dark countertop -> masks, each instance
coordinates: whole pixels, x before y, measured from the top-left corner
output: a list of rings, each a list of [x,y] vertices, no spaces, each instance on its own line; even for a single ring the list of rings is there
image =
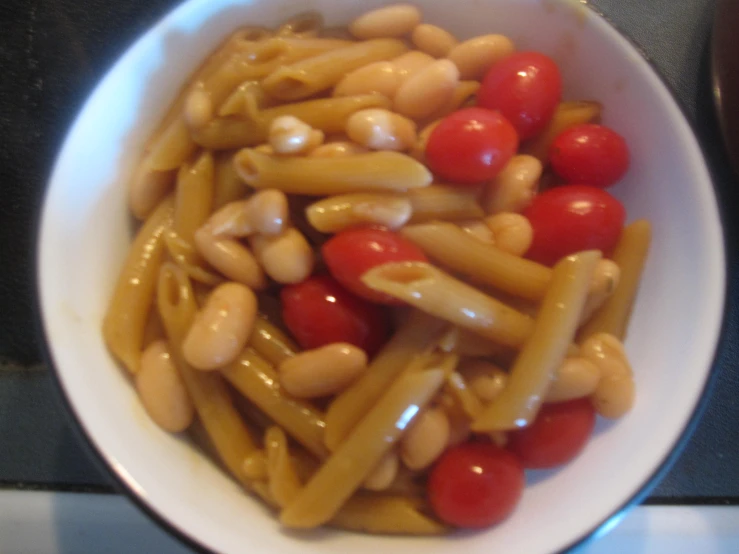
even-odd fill
[[[112,490],[113,484],[105,469],[88,454],[52,383],[35,331],[33,262],[35,214],[57,151],[71,122],[97,81],[138,35],[179,2],[175,0],[117,0],[5,0],[0,6],[0,57],[5,76],[0,82],[0,183],[3,201],[0,205],[0,251],[2,258],[0,280],[0,486],[71,490]],[[724,212],[730,254],[739,246],[733,215],[739,207],[736,178],[731,174],[720,140],[711,98],[709,49],[714,0],[594,0],[590,3],[630,37],[661,72],[687,113],[705,150]],[[739,401],[739,372],[737,366],[739,339],[739,272],[732,253],[727,319],[715,367],[716,381],[707,409],[685,451],[647,502],[654,503],[736,503],[739,499]],[[675,378],[692,368],[677,367]]]

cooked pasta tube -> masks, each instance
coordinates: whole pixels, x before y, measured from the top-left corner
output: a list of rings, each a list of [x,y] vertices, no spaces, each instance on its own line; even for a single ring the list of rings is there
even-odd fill
[[[295,500],[280,513],[280,521],[284,526],[296,528],[312,528],[330,521],[349,498],[359,487],[385,454],[403,433],[419,411],[428,403],[443,383],[444,375],[442,370],[428,370],[417,373],[407,374],[398,379],[359,423],[352,432],[305,486]]]
[[[175,345],[171,349],[171,355],[193,401],[197,413],[220,459],[236,479],[249,488],[250,483],[243,473],[242,466],[244,459],[256,449],[252,439],[238,412],[233,404],[227,387],[221,375],[214,372],[204,372],[196,370],[184,361],[181,345],[197,313],[197,308],[191,284],[186,274],[174,264],[166,263],[160,269],[157,290],[157,304],[170,344]]]
[[[285,360],[294,356],[299,350],[297,346],[283,331],[273,324],[265,317],[261,315],[255,319],[254,326],[249,342],[249,346],[270,363],[277,366]]]
[[[419,510],[415,501],[405,496],[392,496],[381,494],[360,493],[350,498],[328,524],[333,527],[367,533],[401,535],[438,535],[448,532],[448,528],[422,514]]]
[[[257,80],[251,80],[243,83],[236,88],[224,101],[218,110],[218,116],[222,117],[235,116],[244,118],[253,117],[261,110],[272,106],[274,103],[266,94]]]
[[[402,41],[391,39],[375,39],[352,44],[343,48],[339,48],[311,58],[281,67],[265,78],[263,86],[270,95],[281,100],[292,101],[303,99],[330,88],[335,85],[348,73],[372,62],[389,60],[408,50]]]
[[[290,504],[298,495],[302,486],[297,474],[295,466],[290,454],[287,438],[283,430],[277,426],[272,426],[266,432],[264,437],[269,485],[271,496],[280,507],[284,507]]]
[[[179,170],[175,195],[175,207],[173,229],[183,240],[192,243],[195,231],[204,224],[212,210],[212,206],[214,187],[214,163],[212,155],[206,151],[199,156],[192,164],[185,164]]]
[[[446,388],[456,399],[458,403],[469,418],[474,420],[482,413],[483,407],[482,403],[477,395],[472,392],[464,378],[460,373],[454,372],[449,375],[446,380]]]
[[[625,337],[627,327],[638,291],[640,279],[646,260],[651,240],[651,224],[645,220],[638,220],[626,226],[614,251],[612,259],[620,269],[620,278],[616,289],[589,321],[583,326],[578,334],[578,339],[581,341],[599,332],[609,333],[622,341]]]
[[[422,223],[434,220],[450,220],[481,219],[485,214],[477,200],[479,191],[477,188],[448,186],[444,185],[434,184],[428,187],[407,191],[406,196],[411,201],[412,213],[410,223]]]
[[[366,272],[362,277],[362,282],[371,289],[388,294],[411,305],[431,315],[472,331],[488,339],[506,346],[519,347],[526,341],[533,329],[533,319],[521,313],[429,264],[421,262],[397,262],[380,265]]]
[[[553,377],[565,357],[576,330],[580,315],[586,299],[589,283],[600,256],[599,251],[587,251],[561,260],[554,268],[551,284],[544,298],[531,335],[511,369],[506,387],[486,408],[472,424],[473,431],[503,431],[526,426],[533,421],[545,397]]]
[[[537,300],[542,298],[551,280],[552,270],[540,264],[511,254],[481,242],[470,236],[453,224],[440,222],[406,226],[400,231],[402,235],[416,244],[429,256],[448,268],[466,275],[478,282],[493,286],[504,292],[530,300]]]
[[[431,182],[432,176],[427,168],[409,156],[394,152],[373,152],[346,157],[332,158],[300,157],[279,157],[262,154],[251,149],[243,149],[235,156],[234,161],[238,173],[247,183],[257,189],[272,188],[288,193],[317,196],[366,191],[400,191],[428,186]]]
[[[219,284],[224,280],[220,276],[214,273],[208,268],[206,263],[190,242],[185,241],[173,231],[169,231],[165,233],[165,242],[169,256],[186,272],[191,279],[204,284],[214,286]]]
[[[130,180],[128,194],[128,205],[134,217],[141,220],[146,219],[170,191],[175,181],[176,176],[174,171],[153,171],[148,162],[144,160],[136,170]]]
[[[324,445],[324,424],[323,414],[308,404],[285,395],[280,387],[278,375],[271,365],[251,348],[247,348],[233,364],[221,369],[221,372],[234,387],[271,418],[291,436],[319,458],[326,457],[327,451]]]
[[[315,129],[327,134],[343,132],[349,117],[359,110],[378,107],[389,108],[390,102],[385,96],[374,94],[337,98],[326,98],[288,104],[262,110],[252,116],[245,118],[223,118],[215,119],[203,127],[192,131],[193,139],[202,147],[217,150],[229,149],[260,145],[267,141],[269,128],[273,120],[283,116],[293,116]]]
[[[145,330],[155,293],[159,268],[165,248],[164,235],[171,225],[173,210],[173,200],[171,197],[161,202],[159,206],[142,226],[129,250],[115,287],[111,301],[103,321],[103,337],[110,352],[133,374],[138,371],[142,351]]]
[[[165,171],[179,168],[194,153],[197,147],[191,136],[184,116],[180,115],[173,120],[150,145],[147,153],[143,159],[141,164],[148,164],[153,171]]]
[[[590,101],[573,101],[560,103],[546,128],[538,135],[522,146],[522,153],[536,157],[544,164],[548,163],[549,155],[549,149],[555,138],[565,130],[575,125],[596,121],[600,116],[602,109],[601,103]]]
[[[361,377],[350,387],[335,398],[327,410],[326,419],[325,444],[331,450],[335,450],[350,433],[353,427],[361,420],[387,389],[412,362],[417,356],[428,350],[429,346],[441,337],[445,328],[444,323],[421,312],[414,311],[402,326],[374,358]]]
[[[401,228],[409,219],[412,213],[411,201],[407,198],[392,194],[348,194],[325,198],[309,206],[306,210],[306,216],[310,224],[317,230],[324,233],[334,233],[350,227],[366,224],[373,224],[380,225],[393,229]]]
[[[224,151],[216,154],[214,158],[215,163],[214,184],[214,190],[212,208],[214,211],[234,201],[242,199],[248,195],[250,189],[239,177],[235,170],[233,163],[233,156],[234,152]]]

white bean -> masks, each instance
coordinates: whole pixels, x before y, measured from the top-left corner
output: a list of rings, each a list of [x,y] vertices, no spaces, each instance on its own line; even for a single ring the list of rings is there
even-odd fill
[[[289,214],[289,209],[287,196],[281,191],[274,189],[267,189],[256,192],[249,200],[249,211],[248,216],[254,232],[267,235],[276,235],[282,233],[287,226]]]
[[[491,245],[495,244],[495,237],[492,230],[488,226],[484,220],[470,220],[468,221],[464,221],[458,222],[458,226],[468,234],[480,241]]]
[[[436,60],[433,57],[423,52],[414,50],[404,53],[391,61],[400,76],[401,83],[417,73],[431,64]]]
[[[400,441],[400,452],[402,461],[409,469],[416,470],[424,469],[433,463],[448,446],[450,437],[450,422],[445,412],[440,409],[429,409],[418,415],[415,420]]]
[[[282,385],[289,394],[298,398],[311,398],[322,397],[336,394],[346,388],[360,376],[366,368],[367,356],[364,351],[348,343],[333,343],[317,349],[302,352],[282,362],[279,367],[280,381]]]
[[[214,235],[208,223],[195,232],[194,241],[198,251],[208,263],[229,279],[245,285],[256,290],[264,289],[267,283],[263,270],[257,262],[251,251],[237,240],[228,238],[220,238]]]
[[[472,38],[457,45],[446,55],[459,69],[461,79],[466,80],[472,79],[477,80],[481,79],[494,64],[509,56],[514,52],[515,48],[511,40],[503,35],[491,34]]]
[[[499,367],[492,363],[484,360],[476,359],[471,359],[460,364],[459,371],[464,377],[471,391],[484,402],[490,402],[497,397],[506,385],[508,377],[507,373]]]
[[[205,305],[197,315],[182,344],[182,351],[186,361],[196,368],[203,370],[212,370],[217,369],[233,361],[244,348],[253,326],[257,311],[257,299],[253,292],[246,286],[236,283],[226,283],[216,287],[210,295]]]
[[[607,259],[601,259],[596,266],[590,285],[589,292],[585,305],[582,311],[580,322],[581,324],[589,320],[592,316],[604,303],[613,293],[618,285],[620,278],[620,268],[614,261]]]
[[[131,181],[128,198],[130,210],[136,218],[142,220],[147,218],[171,189],[175,180],[176,172],[170,171],[158,171],[152,170],[147,162],[143,162],[137,170]]]
[[[591,398],[595,409],[601,416],[612,419],[622,417],[632,408],[635,401],[636,391],[631,368],[626,356],[622,343],[615,337],[606,333],[599,333],[590,337],[582,344],[580,354],[598,366],[601,372],[601,378]]]
[[[420,50],[436,58],[446,57],[449,53],[458,43],[457,39],[450,33],[441,27],[429,24],[419,24],[413,31],[411,38],[414,45]]]
[[[252,239],[251,243],[253,251],[264,270],[272,279],[281,284],[295,284],[303,281],[312,273],[314,265],[314,255],[313,250],[303,235],[296,228],[292,228],[279,235],[272,236],[260,235],[255,235]]]
[[[516,256],[523,256],[529,249],[533,240],[533,228],[527,218],[520,214],[508,212],[503,212],[489,216],[484,220],[493,235],[494,242],[497,248]]]
[[[349,96],[379,93],[390,99],[394,97],[401,82],[401,73],[393,63],[388,61],[379,61],[367,65],[347,74],[336,86],[333,92],[333,96]]]
[[[488,214],[494,214],[502,212],[511,212],[520,213],[530,204],[537,192],[537,186],[543,170],[542,164],[537,158],[527,155],[515,155],[497,176],[487,185],[485,197],[483,201],[483,207]]]
[[[338,141],[324,144],[311,151],[309,156],[314,157],[337,157],[348,156],[367,152],[367,149],[364,147],[349,141]]]
[[[404,151],[410,149],[416,142],[416,126],[414,122],[402,116],[384,109],[363,109],[353,114],[348,120],[346,126],[346,132],[351,140],[361,145],[374,150]]]
[[[396,4],[367,12],[350,23],[348,27],[351,34],[357,38],[364,40],[378,38],[386,38],[401,37],[411,32],[421,22],[421,14],[417,7],[407,4]]]
[[[170,432],[180,432],[186,429],[192,422],[194,418],[194,407],[183,381],[170,355],[167,343],[161,339],[150,344],[143,353],[140,368],[135,377],[135,386],[143,405],[153,421],[163,429]]]
[[[385,455],[374,469],[365,480],[363,485],[366,490],[379,491],[386,490],[394,481],[399,468],[399,459],[398,454],[394,451],[389,451]]]
[[[214,108],[212,99],[209,93],[205,90],[201,88],[196,88],[187,95],[183,112],[188,125],[196,129],[201,128],[211,121],[214,116]]]
[[[558,368],[545,397],[545,402],[561,402],[589,396],[596,390],[601,377],[601,370],[596,364],[584,357],[567,357]]]
[[[320,145],[324,139],[323,131],[313,129],[312,127],[294,116],[286,115],[275,118],[270,125],[268,136],[270,145],[276,154],[290,155],[291,154],[303,154]]]
[[[395,96],[394,105],[395,111],[412,119],[422,119],[432,114],[443,107],[446,103],[450,101],[459,82],[459,72],[456,67],[450,60],[437,60],[410,77],[401,84]]]

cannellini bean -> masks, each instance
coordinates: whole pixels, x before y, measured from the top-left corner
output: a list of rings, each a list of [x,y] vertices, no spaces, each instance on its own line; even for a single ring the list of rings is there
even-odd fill
[[[435,61],[404,81],[398,89],[394,101],[394,107],[395,111],[412,119],[422,119],[432,114],[450,101],[459,82],[459,72],[454,64],[450,60],[443,59]]]
[[[593,315],[613,293],[618,285],[620,278],[620,268],[614,261],[607,259],[601,259],[596,266],[585,305],[582,311],[580,322],[582,324],[588,321]]]
[[[163,429],[170,432],[181,432],[188,428],[194,418],[194,407],[183,381],[170,355],[167,343],[161,339],[150,344],[143,353],[139,370],[135,376],[135,386],[144,407],[154,422]]]
[[[545,397],[545,402],[560,402],[590,396],[595,391],[601,377],[601,369],[591,361],[582,357],[567,357],[562,363],[557,370]]]
[[[257,312],[257,298],[250,288],[237,283],[225,283],[215,288],[202,309],[197,315],[182,344],[182,350],[185,360],[198,370],[213,370],[232,362],[244,348],[252,329]]]
[[[282,362],[279,367],[280,381],[282,385],[289,394],[298,398],[313,398],[333,395],[343,390],[358,378],[366,368],[367,362],[367,356],[364,351],[348,343],[333,343],[317,349],[302,352]]]
[[[237,282],[256,290],[260,290],[266,287],[266,279],[260,266],[249,249],[235,239],[217,237],[213,234],[208,222],[194,233],[194,241],[198,251],[208,263],[229,279]]]
[[[401,37],[411,32],[421,22],[421,13],[417,7],[407,4],[396,4],[374,10],[366,13],[351,22],[348,27],[351,34],[357,38],[364,40],[378,38],[384,38]]]
[[[289,209],[287,196],[281,191],[274,189],[266,189],[256,192],[249,200],[249,211],[248,216],[254,232],[267,235],[276,235],[282,233],[287,226],[289,214]]]
[[[337,157],[348,156],[367,152],[366,148],[350,141],[340,141],[323,144],[310,152],[309,156],[314,157]]]
[[[507,212],[502,212],[490,216],[485,219],[486,224],[492,233],[494,242],[497,248],[516,256],[523,256],[529,249],[533,240],[533,228],[527,218],[520,214]]]
[[[400,76],[401,83],[417,73],[431,64],[436,60],[433,57],[423,52],[412,50],[393,59],[392,62]]]
[[[468,234],[487,244],[495,245],[495,238],[493,233],[484,220],[471,220],[467,221],[458,222],[458,226]]]
[[[255,151],[265,154],[270,155],[274,155],[275,151],[271,144],[262,144],[254,148]]]
[[[275,118],[270,125],[268,136],[270,145],[276,154],[303,154],[322,144],[324,139],[324,135],[322,131],[313,129],[312,127],[294,116],[286,115]]]
[[[625,415],[633,406],[636,394],[632,371],[622,344],[615,336],[604,333],[598,333],[587,339],[581,346],[581,355],[591,361],[600,368],[601,377],[591,398],[597,413],[604,417],[614,419]]]
[[[503,212],[511,212],[520,213],[530,204],[536,193],[537,186],[543,170],[542,162],[532,156],[526,155],[515,155],[497,176],[487,185],[485,197],[483,201],[483,207],[487,213],[492,214]]]
[[[398,454],[394,451],[389,451],[381,460],[376,467],[365,480],[363,485],[366,490],[379,491],[386,490],[394,481],[399,469],[399,459]]]
[[[303,281],[312,273],[314,266],[314,255],[313,250],[303,235],[296,228],[292,228],[279,235],[270,236],[262,235],[255,235],[251,241],[253,251],[264,270],[272,279],[281,284],[294,284]]]
[[[457,39],[450,33],[441,27],[429,24],[419,24],[413,31],[411,38],[414,45],[420,50],[436,58],[446,57],[449,53],[458,43]]]
[[[200,128],[204,126],[214,118],[214,108],[212,99],[209,93],[205,90],[201,88],[196,88],[187,95],[183,111],[185,119],[190,127],[196,128]]]
[[[361,145],[374,150],[404,151],[410,149],[416,142],[416,126],[414,122],[402,116],[384,109],[365,109],[355,113],[347,120],[346,132],[351,140]]]
[[[254,230],[250,220],[250,200],[242,200],[228,203],[210,216],[206,224],[207,228],[212,235],[218,237],[244,237],[252,234]]]
[[[424,469],[433,463],[449,444],[450,432],[450,422],[445,412],[440,409],[429,409],[417,416],[416,420],[400,440],[400,455],[403,462],[409,469],[416,470]]]
[[[446,55],[458,67],[461,79],[481,79],[491,66],[512,54],[515,49],[511,40],[503,35],[491,34],[473,38],[458,44]]]
[[[393,63],[388,61],[379,61],[367,65],[347,74],[336,86],[333,92],[333,96],[349,96],[379,93],[390,99],[394,97],[401,82],[401,73]]]
[[[350,227],[366,224],[380,225],[392,229],[398,229],[407,223],[412,214],[412,208],[411,201],[407,198],[392,194],[371,194],[359,193],[329,197],[310,205],[306,210],[306,218],[313,228],[323,233],[334,233]]]
[[[461,363],[458,370],[464,377],[471,391],[484,402],[490,402],[496,398],[504,388],[507,382],[508,376],[506,372],[495,364],[484,360],[476,359],[471,359]]]

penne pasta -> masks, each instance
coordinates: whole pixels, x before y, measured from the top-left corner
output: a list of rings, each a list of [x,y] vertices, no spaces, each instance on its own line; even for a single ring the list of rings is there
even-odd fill
[[[373,359],[363,375],[352,386],[336,397],[327,410],[326,419],[325,444],[331,450],[335,450],[350,433],[352,429],[372,407],[387,389],[410,364],[421,354],[428,351],[429,347],[442,336],[445,328],[444,323],[421,312],[414,311],[402,326],[379,353]]]
[[[218,110],[218,116],[223,117],[235,116],[243,118],[254,117],[260,110],[270,107],[275,103],[266,95],[258,80],[251,80],[240,84],[224,101]]]
[[[476,419],[483,411],[483,405],[479,398],[471,391],[462,375],[456,372],[449,375],[446,379],[445,389],[451,394],[467,416],[472,420]]]
[[[273,324],[265,317],[261,315],[255,319],[254,326],[249,342],[249,346],[270,363],[277,366],[287,359],[293,357],[299,350],[298,346],[279,328]]]
[[[405,496],[385,495],[362,493],[354,496],[348,500],[329,523],[330,526],[349,530],[376,534],[405,535],[438,535],[448,532],[448,528],[424,515],[419,510],[416,501]]]
[[[645,220],[638,220],[626,226],[614,251],[612,259],[620,269],[620,278],[617,286],[613,293],[586,324],[579,330],[578,337],[579,343],[597,333],[608,333],[622,340],[624,339],[646,260],[651,240],[651,224]]]
[[[214,163],[212,155],[206,151],[199,156],[192,164],[185,164],[179,169],[175,197],[175,206],[173,228],[176,234],[184,241],[192,243],[195,231],[206,222],[212,210],[214,187]]]
[[[391,39],[377,39],[355,43],[345,47],[332,50],[305,60],[281,67],[265,78],[263,85],[266,91],[275,98],[292,101],[303,99],[330,88],[337,84],[345,74],[372,62],[389,60],[408,50],[402,41]]]
[[[551,280],[552,270],[545,266],[503,251],[491,245],[485,244],[468,235],[462,230],[450,223],[429,223],[427,224],[406,226],[400,231],[403,236],[416,244],[428,255],[448,268],[461,273],[478,282],[495,287],[503,292],[529,300],[538,300],[542,298]]]
[[[211,286],[215,286],[219,284],[223,281],[222,277],[212,272],[203,259],[190,242],[185,241],[174,232],[170,231],[165,233],[165,242],[169,256],[180,267],[187,273],[190,278],[200,283]]]
[[[229,392],[221,375],[215,372],[205,372],[196,370],[184,361],[181,345],[195,318],[197,307],[191,284],[186,274],[174,264],[169,263],[162,265],[157,286],[157,305],[171,346],[171,355],[193,402],[198,416],[204,427],[210,440],[224,465],[239,482],[251,489],[250,482],[245,476],[242,469],[243,461],[248,455],[256,450],[253,440],[231,400]]]
[[[421,262],[398,262],[384,264],[367,271],[362,278],[362,282],[371,289],[385,293],[431,315],[472,331],[490,340],[502,345],[516,348],[521,346],[531,334],[534,324],[533,319],[521,313],[429,264]]]
[[[183,116],[181,115],[174,119],[161,133],[155,141],[150,145],[147,153],[141,164],[147,164],[154,171],[167,171],[176,169],[186,162],[196,150],[197,146],[191,137],[190,132]]]
[[[233,152],[224,151],[217,153],[214,157],[214,191],[212,209],[215,211],[227,204],[237,200],[241,200],[248,195],[250,189],[239,177],[235,170],[233,163]]]
[[[323,233],[334,233],[350,227],[369,224],[379,225],[392,229],[396,229],[403,226],[411,217],[412,209],[410,200],[399,195],[387,194],[346,194],[348,195],[333,196],[319,201],[309,206],[306,210],[306,216],[310,224],[317,230]]]
[[[601,103],[590,101],[573,101],[560,103],[546,128],[539,134],[522,146],[521,152],[535,157],[544,164],[548,163],[549,149],[555,138],[565,130],[575,125],[598,121],[602,110]]]
[[[243,180],[256,189],[274,188],[288,193],[318,196],[371,191],[400,191],[428,186],[431,182],[431,174],[427,168],[409,156],[394,152],[374,152],[345,157],[327,158],[306,157],[301,158],[269,156],[250,149],[243,149],[235,156],[234,161],[237,171]]]
[[[174,171],[153,171],[148,162],[144,161],[139,166],[130,180],[128,194],[128,204],[132,214],[138,219],[143,220],[149,216],[170,191],[174,184],[176,175]]]
[[[138,371],[147,320],[154,299],[159,268],[164,252],[164,235],[171,225],[173,210],[173,199],[169,198],[161,202],[159,206],[140,229],[129,251],[117,281],[110,304],[103,320],[103,336],[108,349],[132,374]]]
[[[587,296],[588,286],[597,263],[601,256],[599,251],[589,251],[562,259],[555,267],[550,286],[544,298],[530,338],[524,346],[510,371],[506,386],[500,393],[473,422],[472,429],[479,432],[504,431],[529,425],[537,415],[555,373],[565,358],[576,331],[580,315]]]
[[[295,528],[312,528],[330,521],[356,490],[414,419],[416,415],[431,399],[443,383],[444,375],[441,370],[429,370],[403,376],[391,386],[374,407],[359,423],[353,431],[303,488],[297,498],[280,513],[280,520],[284,526]]]
[[[326,458],[327,452],[324,442],[324,431],[325,425],[323,415],[309,404],[289,397],[282,392],[278,376],[273,367],[263,358],[248,347],[235,362],[220,370],[223,375],[240,393],[246,397],[296,440],[319,458]]]
[[[319,99],[269,108],[260,111],[255,115],[245,118],[225,118],[215,119],[201,128],[192,131],[193,138],[202,147],[214,150],[232,149],[260,145],[267,141],[270,124],[276,119],[283,116],[293,116],[315,129],[320,130],[327,134],[343,132],[349,117],[359,110],[376,107],[385,108],[389,106],[389,100],[382,95],[370,94],[350,97]]]
[[[270,495],[281,508],[290,504],[298,495],[302,487],[293,460],[290,455],[289,447],[285,433],[280,427],[273,426],[266,430],[264,439],[266,454],[266,466],[268,477]]]
[[[479,193],[478,188],[464,187],[465,188],[434,184],[428,187],[410,190],[405,194],[411,203],[412,213],[409,224],[423,223],[435,220],[441,220],[452,221],[483,218],[485,214],[477,200]]]

